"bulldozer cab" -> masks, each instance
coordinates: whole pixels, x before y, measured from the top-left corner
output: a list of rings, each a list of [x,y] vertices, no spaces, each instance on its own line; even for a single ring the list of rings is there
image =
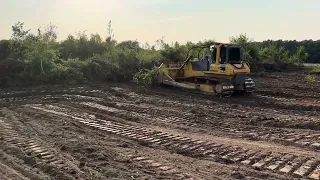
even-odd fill
[[[199,50],[198,54],[198,58],[195,58],[195,60],[191,61],[191,65],[193,70],[198,71],[208,71],[210,68],[210,64],[214,63],[213,62],[211,57],[209,56],[213,56],[210,53],[208,48],[206,47],[203,48],[203,49]],[[203,50],[203,56],[204,57],[200,58],[200,54],[201,50]]]
[[[213,46],[210,48],[212,52],[212,62],[216,64],[224,64],[228,63],[233,64],[237,64],[241,63],[242,56],[241,52],[241,48],[239,46],[235,45],[219,44],[221,45]]]
[[[241,64],[242,55],[240,46],[239,46],[232,44],[217,44],[209,47],[203,47],[201,48],[203,49],[198,52],[198,57],[195,61],[191,61],[192,69],[195,71],[208,71],[210,70],[210,66],[211,64],[218,65],[223,65],[228,63],[231,64]],[[200,51],[203,51],[203,57],[201,58],[199,57]]]

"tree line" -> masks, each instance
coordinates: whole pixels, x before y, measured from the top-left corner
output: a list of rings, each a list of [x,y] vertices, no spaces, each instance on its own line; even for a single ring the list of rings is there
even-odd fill
[[[19,22],[12,26],[12,35],[10,39],[0,40],[0,86],[15,86],[35,84],[56,83],[75,83],[91,81],[131,81],[136,74],[144,69],[150,69],[164,60],[170,60],[183,61],[187,53],[189,47],[196,45],[201,45],[213,43],[214,40],[201,41],[197,43],[189,42],[185,44],[181,44],[177,42],[170,44],[164,42],[163,37],[156,41],[155,45],[146,44],[142,45],[137,41],[130,40],[119,42],[115,40],[110,20],[106,37],[102,37],[98,34],[90,34],[89,36],[84,32],[80,32],[74,35],[69,35],[64,41],[57,41],[57,27],[51,24],[43,28],[39,28],[36,34],[24,28],[24,23]],[[243,49],[245,59],[253,64],[260,63],[285,64],[320,63],[320,41],[314,41],[310,40],[302,41],[270,41],[256,42],[248,37],[245,33],[241,35],[229,38],[231,42],[239,44]]]

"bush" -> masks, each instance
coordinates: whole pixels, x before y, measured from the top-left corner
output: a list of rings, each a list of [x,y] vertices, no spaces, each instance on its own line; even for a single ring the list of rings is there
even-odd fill
[[[152,69],[143,69],[139,71],[139,72],[134,75],[133,80],[134,83],[143,85],[148,86],[150,86],[153,82],[153,81],[156,76],[158,72],[158,68],[154,68]]]
[[[313,83],[317,82],[317,77],[314,75],[307,75],[306,78],[306,82],[309,83]]]
[[[109,35],[104,41],[99,34],[92,34],[88,36],[83,32],[78,33],[76,36],[70,35],[63,42],[57,42],[57,35],[55,26],[50,24],[45,30],[39,29],[37,34],[31,34],[29,30],[24,30],[23,23],[19,22],[12,27],[13,34],[10,40],[0,40],[0,86],[14,86],[36,84],[44,84],[63,83],[70,84],[94,81],[102,81],[125,82],[132,81],[138,84],[150,85],[157,72],[157,68],[153,68],[164,61],[180,62],[185,60],[190,47],[194,45],[210,45],[216,41],[211,40],[195,43],[180,44],[177,42],[171,45],[164,43],[163,39],[157,41],[160,46],[158,50],[153,46],[146,45],[146,48],[142,48],[138,42],[130,40],[121,42],[114,41],[110,22],[108,28]],[[288,69],[289,65],[301,64],[308,59],[307,46],[298,46],[289,49],[279,42],[275,43],[261,43],[255,42],[245,34],[241,34],[240,36],[231,38],[229,41],[241,45],[245,60],[249,61],[253,68],[257,70],[279,70]],[[189,54],[194,58],[198,58],[198,49]]]

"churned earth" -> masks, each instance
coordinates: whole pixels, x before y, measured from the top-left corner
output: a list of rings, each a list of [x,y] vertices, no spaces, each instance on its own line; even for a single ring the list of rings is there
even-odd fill
[[[256,92],[248,96],[227,97],[223,98],[193,94],[179,90],[160,87],[150,88],[143,88],[128,84],[94,84],[79,86],[48,86],[19,89],[3,89],[0,93],[0,179],[132,179],[319,179],[320,171],[320,82],[308,82],[303,74],[297,73],[274,73],[254,77],[257,87]]]

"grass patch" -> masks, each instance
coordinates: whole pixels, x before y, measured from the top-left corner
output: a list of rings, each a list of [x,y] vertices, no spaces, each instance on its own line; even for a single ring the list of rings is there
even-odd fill
[[[313,72],[320,73],[320,64],[312,63],[305,63],[304,66],[311,72]]]
[[[307,75],[305,78],[307,83],[314,83],[318,81],[317,78],[318,80],[317,76],[313,75]]]

